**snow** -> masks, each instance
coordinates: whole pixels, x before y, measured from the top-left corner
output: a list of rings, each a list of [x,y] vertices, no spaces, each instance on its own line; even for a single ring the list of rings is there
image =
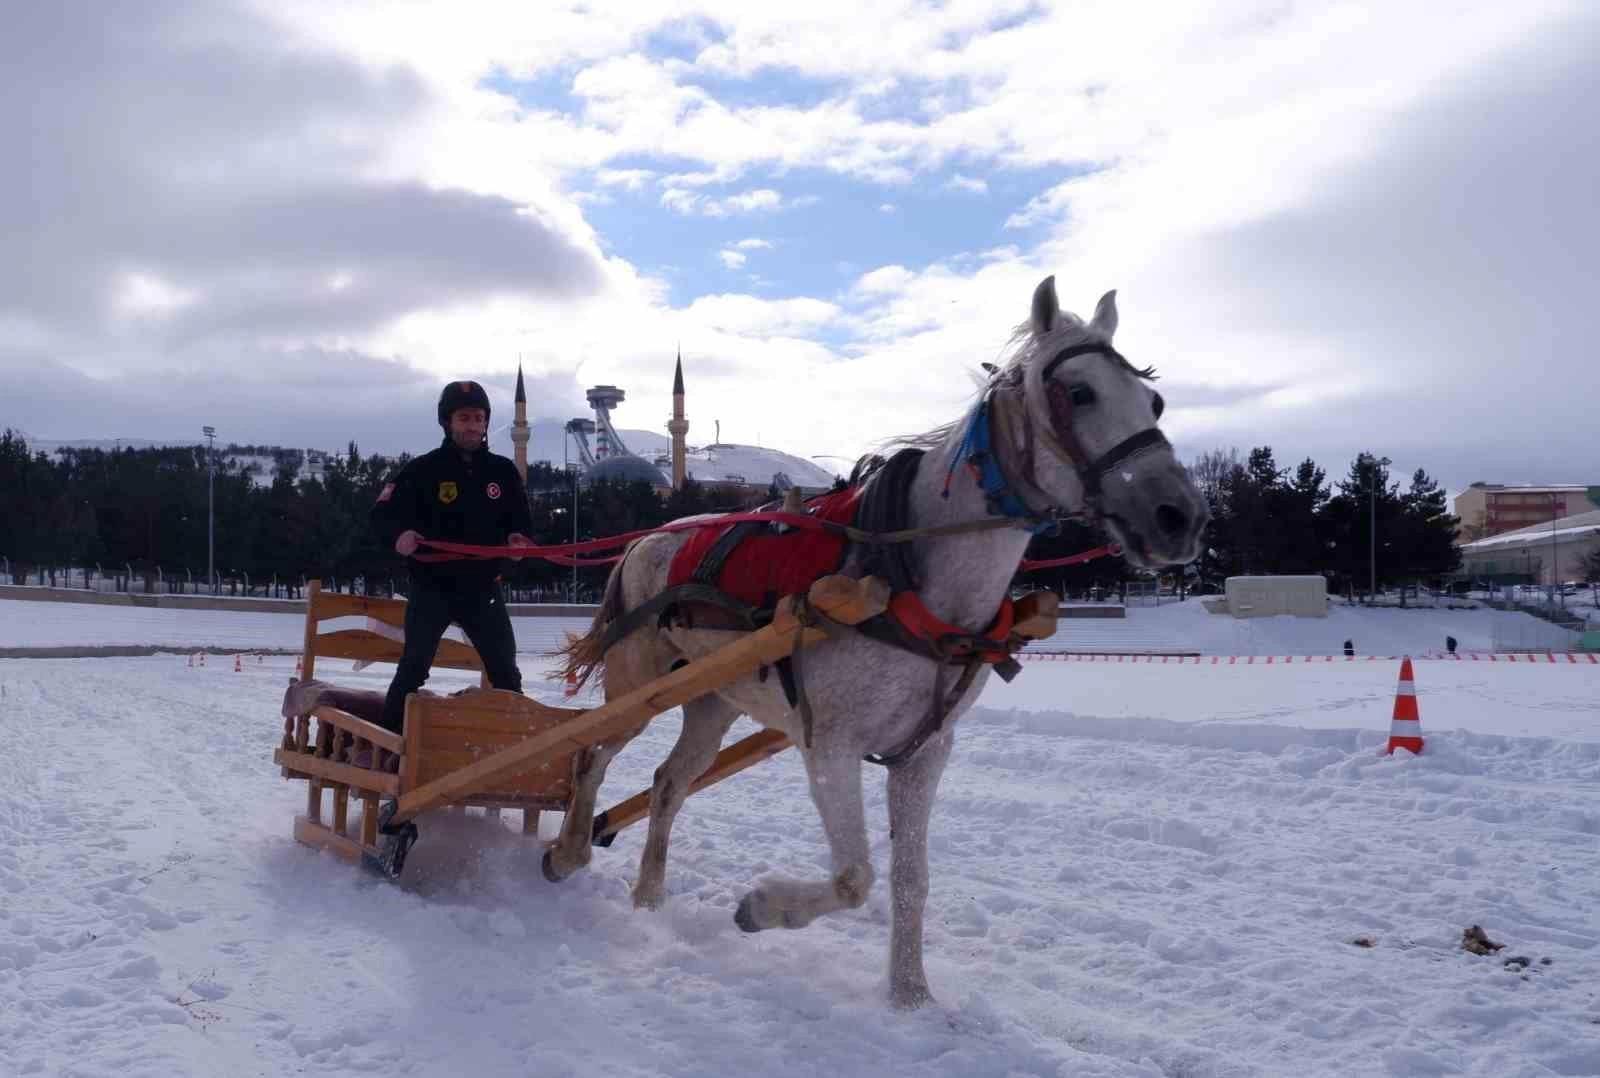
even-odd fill
[[[305,794],[270,763],[291,656],[189,669],[181,655],[0,662],[0,1075],[721,1075],[1051,1075],[1114,1078],[1376,1075],[1600,1075],[1600,722],[1600,665],[1418,662],[1424,754],[1383,756],[1398,662],[1188,663],[1037,660],[1010,686],[995,680],[963,724],[932,823],[927,965],[937,1004],[907,1015],[885,1005],[888,835],[881,774],[869,770],[865,787],[879,882],[866,906],[795,932],[740,933],[731,918],[741,893],[764,874],[821,876],[828,858],[797,757],[788,753],[693,798],[677,823],[664,910],[635,913],[627,898],[643,835],[632,828],[567,883],[547,884],[516,817],[428,815],[401,884],[381,884],[288,836]],[[119,642],[267,641],[291,615],[3,603],[0,642],[89,641],[85,609]],[[1325,652],[1344,639],[1418,653],[1437,647],[1447,626],[1465,645],[1484,612],[1341,611],[1328,621],[1250,623],[1262,655]],[[1230,622],[1183,606],[1133,610],[1131,615],[1194,652],[1236,641]],[[668,713],[617,759],[602,800],[608,804],[642,787],[676,735]],[[529,692],[553,703],[561,698],[524,638]],[[1463,952],[1460,933],[1474,923],[1507,948],[1493,957]],[[338,681],[381,688],[388,673],[374,667]],[[465,675],[438,672],[436,685],[467,684]]]

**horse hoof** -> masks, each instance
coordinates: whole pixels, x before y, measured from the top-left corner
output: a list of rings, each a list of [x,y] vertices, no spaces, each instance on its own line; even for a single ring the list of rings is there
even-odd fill
[[[734,916],[735,923],[743,932],[752,933],[761,931],[761,926],[756,923],[753,913],[753,895],[748,894],[741,899]]]
[[[553,858],[553,851],[547,850],[543,855],[541,863],[542,875],[551,883],[562,883],[568,874],[557,872]]]

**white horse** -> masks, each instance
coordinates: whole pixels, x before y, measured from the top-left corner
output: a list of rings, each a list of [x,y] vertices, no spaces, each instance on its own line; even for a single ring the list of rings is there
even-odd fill
[[[916,539],[897,548],[923,604],[936,618],[968,634],[982,634],[995,621],[1032,534],[1058,515],[1083,514],[1103,519],[1133,564],[1150,567],[1184,563],[1196,557],[1207,514],[1202,498],[1155,425],[1164,404],[1147,383],[1153,371],[1135,368],[1111,347],[1117,319],[1114,292],[1102,297],[1089,323],[1059,309],[1052,277],[1034,291],[1031,318],[1014,335],[1014,349],[965,418],[901,443],[926,450],[912,472],[902,468],[907,527],[919,529],[989,519],[1001,527]],[[735,920],[744,931],[803,927],[823,914],[863,905],[874,881],[861,795],[863,759],[887,763],[892,895],[889,984],[893,1004],[913,1008],[931,999],[923,963],[922,925],[928,886],[926,829],[957,719],[981,693],[989,667],[958,682],[936,658],[848,629],[804,652],[802,689],[813,713],[810,731],[776,678],[748,677],[686,705],[680,738],[654,777],[647,839],[633,896],[637,908],[661,905],[670,829],[693,781],[709,766],[729,728],[741,713],[785,734],[799,747],[832,855],[833,875],[820,881],[766,879],[741,898]],[[636,542],[613,571],[591,633],[568,646],[568,670],[587,676],[603,663],[606,696],[614,699],[727,641],[727,632],[646,624],[605,649],[606,626],[667,588],[672,556],[687,539],[682,532],[653,535]],[[616,743],[591,754],[560,842],[547,856],[546,874],[557,880],[587,863],[595,793]],[[884,565],[862,566],[868,549],[856,546],[841,571],[857,578]],[[891,482],[887,465],[868,479],[868,485]]]

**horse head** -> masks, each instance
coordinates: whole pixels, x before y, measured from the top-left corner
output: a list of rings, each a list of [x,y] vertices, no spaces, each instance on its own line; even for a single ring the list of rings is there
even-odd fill
[[[995,377],[1002,390],[1010,387],[1011,408],[1023,414],[1006,422],[1010,437],[1002,440],[1023,480],[1058,511],[1087,514],[1103,521],[1133,564],[1149,568],[1191,562],[1200,552],[1200,537],[1209,515],[1203,498],[1157,425],[1165,403],[1149,383],[1154,380],[1153,368],[1136,368],[1111,345],[1118,321],[1114,290],[1102,296],[1089,323],[1059,309],[1053,277],[1048,277],[1034,291],[1030,321],[1019,333],[1022,343],[1014,360]]]

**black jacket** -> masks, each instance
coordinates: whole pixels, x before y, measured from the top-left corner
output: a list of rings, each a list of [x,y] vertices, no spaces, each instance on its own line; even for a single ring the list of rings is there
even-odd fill
[[[482,449],[465,456],[446,438],[441,446],[407,463],[384,487],[370,512],[370,521],[381,543],[390,550],[403,531],[415,530],[424,538],[479,545],[502,546],[513,532],[529,536],[533,528],[527,493],[512,460]],[[467,560],[427,563],[407,558],[413,578],[460,586],[485,586],[506,568],[506,560]]]

